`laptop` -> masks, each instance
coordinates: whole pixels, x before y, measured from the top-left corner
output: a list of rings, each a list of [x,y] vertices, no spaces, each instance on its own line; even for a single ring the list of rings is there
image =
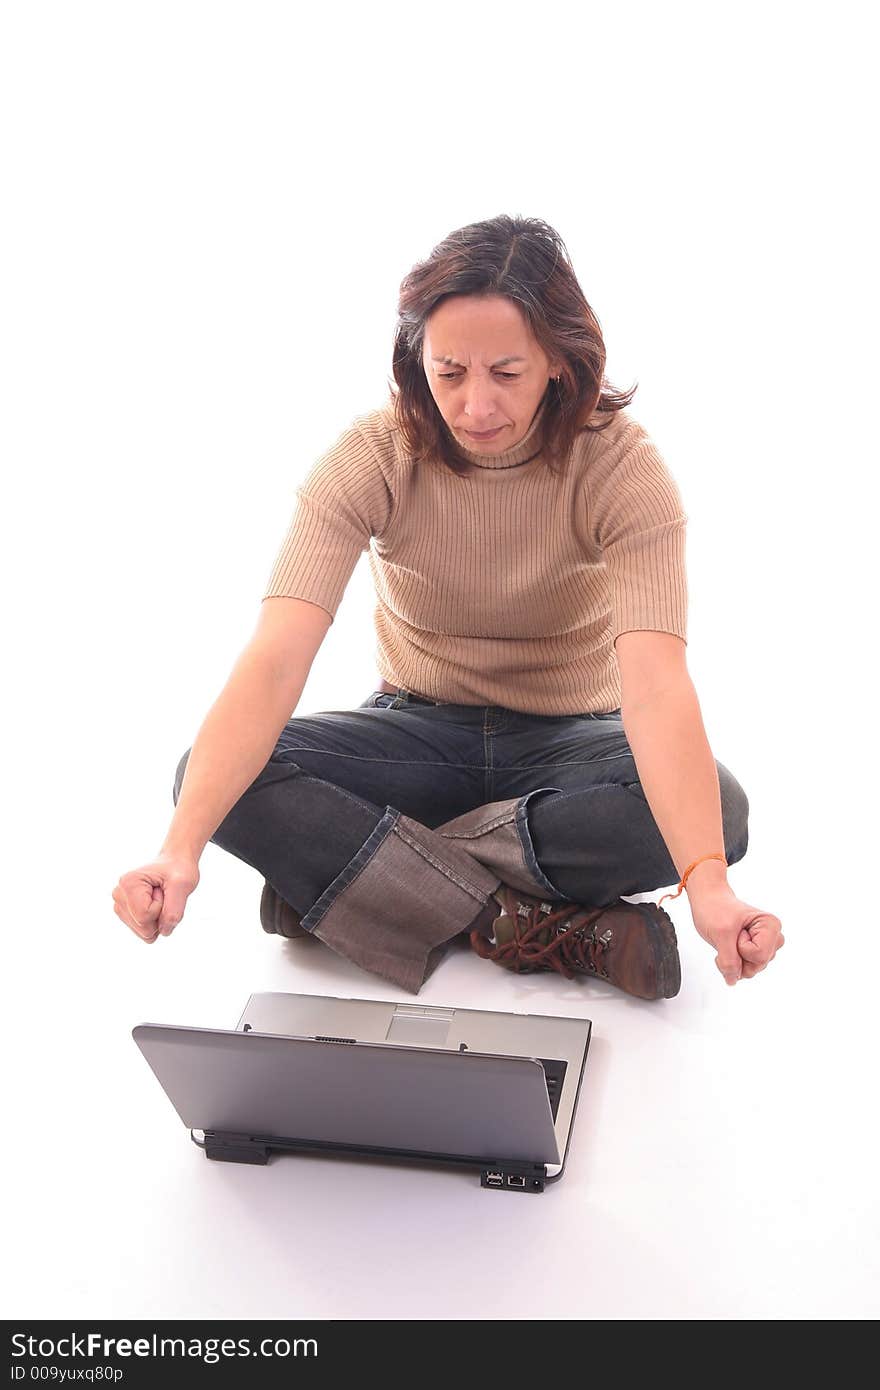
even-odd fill
[[[479,1171],[481,1187],[536,1193],[563,1174],[592,1031],[589,1019],[276,992],[252,993],[235,1030],[142,1023],[131,1034],[186,1127],[209,1159],[265,1165],[273,1151],[345,1154],[452,1166]]]

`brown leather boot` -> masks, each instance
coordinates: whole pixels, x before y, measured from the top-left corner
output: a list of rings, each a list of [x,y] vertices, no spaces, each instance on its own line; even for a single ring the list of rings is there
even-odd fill
[[[644,999],[673,998],[680,990],[681,977],[675,930],[669,915],[652,902],[630,903],[622,899],[607,907],[589,908],[572,903],[552,903],[524,894],[503,884],[493,893],[505,910],[493,921],[494,944],[478,931],[470,932],[471,945],[478,955],[520,973],[552,968],[570,979],[579,972],[603,979],[628,993]]]
[[[260,919],[263,929],[268,933],[278,934],[287,938],[303,938],[311,935],[300,926],[301,918],[287,902],[278,895],[268,882],[264,882],[260,904]]]

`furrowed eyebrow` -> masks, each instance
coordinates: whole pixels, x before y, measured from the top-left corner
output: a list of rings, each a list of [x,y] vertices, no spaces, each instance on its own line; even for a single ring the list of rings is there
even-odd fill
[[[512,362],[525,362],[526,358],[519,356],[510,356],[500,359],[491,365],[496,368]],[[431,360],[437,362],[448,365],[464,366],[449,356],[432,356]]]

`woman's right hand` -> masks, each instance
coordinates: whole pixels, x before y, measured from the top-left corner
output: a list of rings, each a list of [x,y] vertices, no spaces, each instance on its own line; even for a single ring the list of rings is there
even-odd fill
[[[153,943],[160,935],[169,936],[182,917],[187,899],[197,886],[200,876],[197,860],[188,855],[164,853],[149,863],[122,875],[112,893],[115,914],[146,943]]]

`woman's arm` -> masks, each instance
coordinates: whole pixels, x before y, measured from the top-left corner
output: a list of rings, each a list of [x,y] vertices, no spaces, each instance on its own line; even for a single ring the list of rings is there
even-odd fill
[[[186,854],[197,861],[212,834],[266,764],[280,732],[298,704],[316,654],[332,621],[330,613],[310,602],[288,597],[264,598],[256,631],[236,662],[228,681],[205,717],[192,746],[184,774],[177,805],[160,854]]]
[[[616,645],[621,673],[623,723],[645,797],[680,877],[688,866],[708,853],[725,853],[722,811],[716,761],[707,740],[696,691],[685,666],[683,641],[670,634],[635,632],[620,635]],[[716,948],[716,966],[729,985],[763,970],[784,942],[779,918],[738,899],[728,882],[726,862],[711,858],[698,864],[690,873],[686,887],[693,923],[700,936]]]
[[[624,697],[621,708],[624,728],[647,800],[680,877],[689,864],[703,855],[720,852],[726,859],[719,783],[715,759],[705,733],[697,693],[686,670],[654,694],[629,708]],[[686,889],[692,900],[705,887],[727,884],[726,862],[706,859],[691,872]]]

